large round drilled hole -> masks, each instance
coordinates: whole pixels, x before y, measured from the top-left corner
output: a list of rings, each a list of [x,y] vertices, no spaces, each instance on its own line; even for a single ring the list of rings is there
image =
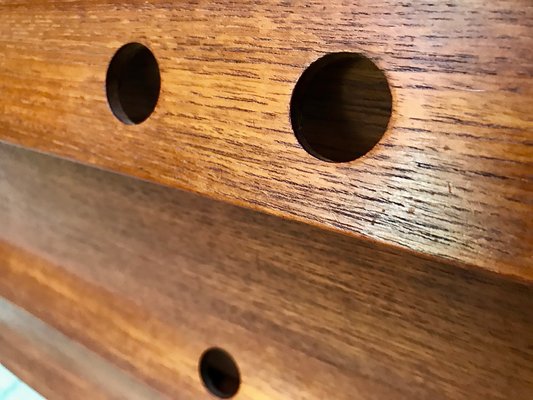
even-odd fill
[[[392,96],[385,74],[369,59],[357,53],[331,53],[312,63],[304,72],[297,83],[292,96],[290,113],[292,126],[298,140],[305,150],[319,159],[334,162],[346,162],[354,160],[366,153],[376,145],[386,131],[392,111]]]
[[[213,394],[221,398],[229,398],[234,396],[238,391],[240,384],[240,374],[236,363],[230,355],[225,351],[219,348],[212,348],[203,353],[200,359],[199,369],[201,378],[206,388]]]
[[[108,68],[106,80],[106,89],[108,102],[113,113],[122,122],[128,124],[139,124],[148,118],[154,110],[158,100],[160,91],[160,74],[157,61],[152,52],[145,46],[139,43],[129,43],[120,48],[113,57]]]

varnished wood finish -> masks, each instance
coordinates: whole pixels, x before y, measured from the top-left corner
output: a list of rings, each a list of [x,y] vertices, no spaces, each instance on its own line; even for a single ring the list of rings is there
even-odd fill
[[[0,151],[0,295],[26,309],[55,328],[174,400],[210,399],[198,378],[197,361],[203,351],[212,346],[224,347],[238,361],[243,383],[237,400],[335,399],[339,400],[498,399],[530,400],[533,389],[533,287],[482,271],[461,269],[436,261],[218,202],[2,145]],[[58,379],[57,393],[65,388]]]
[[[0,139],[10,142],[264,211],[475,266],[528,280],[533,279],[532,242],[532,148],[533,4],[531,0],[405,1],[191,1],[41,1],[15,0],[0,3]],[[371,58],[388,76],[394,102],[392,119],[383,140],[367,156],[348,164],[324,163],[303,151],[291,130],[288,112],[293,87],[306,66],[324,54],[341,51],[361,52]],[[107,65],[120,45],[134,41],[144,43],[152,49],[161,67],[162,89],[159,103],[153,115],[140,126],[124,126],[109,111],[104,91]]]
[[[106,400],[110,399],[137,400],[154,400],[163,399],[162,395],[134,379],[77,343],[53,329],[24,310],[0,298],[0,361],[8,365],[13,372],[33,387],[38,388],[40,393],[48,399],[54,400]]]

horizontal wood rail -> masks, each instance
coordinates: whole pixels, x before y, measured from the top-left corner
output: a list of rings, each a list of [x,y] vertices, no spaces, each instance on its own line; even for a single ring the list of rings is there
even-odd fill
[[[421,2],[377,1],[179,1],[16,1],[0,3],[0,140],[181,189],[375,241],[529,280],[533,279],[532,238],[533,70],[533,7],[530,0]],[[372,150],[352,162],[331,163],[308,154],[293,132],[290,118],[291,96],[298,80],[312,63],[328,53],[349,52],[367,56],[386,77],[392,96],[392,112],[386,133]],[[142,124],[124,125],[110,110],[106,95],[106,80],[109,64],[119,48],[128,43],[139,42],[151,50],[160,69],[161,89],[154,112]],[[345,74],[343,87],[356,79],[352,73]]]

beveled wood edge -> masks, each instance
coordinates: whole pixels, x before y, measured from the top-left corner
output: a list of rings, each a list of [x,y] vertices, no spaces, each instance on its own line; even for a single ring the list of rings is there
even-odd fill
[[[188,193],[218,203],[223,203],[230,207],[238,207],[252,212],[274,217],[315,228],[338,235],[350,238],[358,243],[371,248],[379,247],[386,251],[397,252],[435,262],[442,262],[453,268],[478,271],[520,283],[529,284],[533,283],[533,269],[509,265],[505,268],[490,268],[485,265],[451,257],[447,257],[425,252],[388,241],[384,241],[365,234],[341,229],[296,215],[289,216],[284,213],[274,209],[266,208],[257,205],[251,208],[247,203],[236,200],[231,200],[202,192],[181,188],[147,179],[134,176],[118,171],[109,169],[93,164],[84,162],[71,157],[62,156],[35,148],[30,148],[20,144],[0,139],[0,146],[9,149],[21,152],[28,156],[36,155],[40,157],[50,158],[60,163],[74,164],[83,168],[90,168],[110,175],[147,183],[154,186]]]

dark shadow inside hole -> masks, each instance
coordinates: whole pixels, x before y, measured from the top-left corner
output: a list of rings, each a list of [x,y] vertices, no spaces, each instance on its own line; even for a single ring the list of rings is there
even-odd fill
[[[392,96],[385,74],[369,59],[356,53],[334,53],[321,58],[314,63],[303,73],[294,90],[291,102],[291,122],[295,133],[300,143],[310,154],[325,161],[340,162],[352,161],[365,154],[376,145],[386,131],[392,112]]]
[[[234,396],[238,391],[240,384],[240,376],[237,365],[233,359],[228,353],[221,349],[213,348],[206,351],[202,356],[200,360],[200,375],[205,386],[211,393],[221,398],[229,398]]]
[[[108,102],[114,114],[118,119],[127,124],[138,124],[146,120],[154,110],[158,100],[160,91],[160,74],[158,64],[152,52],[142,44],[136,43],[130,43],[119,49],[112,59],[108,69],[106,80],[106,87]]]

